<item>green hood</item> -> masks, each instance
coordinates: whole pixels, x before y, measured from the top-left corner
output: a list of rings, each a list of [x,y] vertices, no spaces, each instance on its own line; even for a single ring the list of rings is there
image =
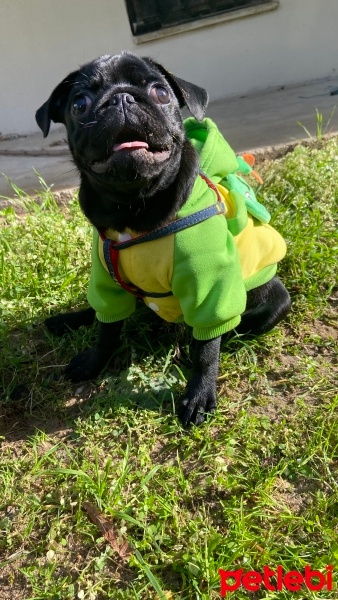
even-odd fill
[[[219,183],[231,173],[235,173],[239,168],[239,164],[235,153],[226,141],[213,121],[209,117],[200,122],[191,117],[186,119],[184,123],[187,137],[199,154],[201,170],[215,183]]]
[[[259,203],[252,187],[237,173],[248,174],[252,171],[250,166],[245,162],[241,156],[237,156],[233,150],[226,141],[216,125],[209,117],[200,122],[191,117],[186,119],[184,123],[187,137],[200,156],[200,168],[215,184],[219,183],[226,188],[240,200],[239,195],[244,198],[246,210],[254,217],[262,223],[268,223],[271,217],[269,213],[263,205]],[[195,195],[194,191],[200,192],[194,189],[191,198],[192,202]],[[187,203],[190,204],[190,198]]]

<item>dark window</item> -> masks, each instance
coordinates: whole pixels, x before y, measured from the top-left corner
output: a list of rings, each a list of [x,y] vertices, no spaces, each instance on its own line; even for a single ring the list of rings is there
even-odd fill
[[[269,3],[272,0],[126,0],[127,9],[130,23],[133,35],[139,35],[163,29],[169,27],[215,15],[240,9]]]

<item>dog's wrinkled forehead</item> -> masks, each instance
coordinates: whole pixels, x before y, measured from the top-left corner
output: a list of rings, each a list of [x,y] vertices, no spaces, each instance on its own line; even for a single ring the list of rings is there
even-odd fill
[[[165,78],[154,65],[147,62],[143,59],[133,54],[125,52],[114,56],[106,55],[99,58],[84,66],[80,71],[80,79],[82,84],[89,86],[94,89],[103,89],[113,85],[130,85],[138,87],[143,87],[155,81],[164,82]]]

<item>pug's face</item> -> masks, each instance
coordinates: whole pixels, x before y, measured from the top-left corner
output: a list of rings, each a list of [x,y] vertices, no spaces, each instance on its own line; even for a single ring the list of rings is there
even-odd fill
[[[53,92],[48,100],[36,113],[36,119],[46,137],[51,121],[64,123],[67,129],[69,146],[75,163],[83,177],[96,188],[116,190],[121,193],[120,200],[123,204],[123,194],[139,193],[144,194],[151,190],[162,189],[172,183],[178,171],[185,137],[180,107],[186,105],[195,118],[202,120],[207,103],[207,94],[203,89],[175,77],[159,65],[147,58],[140,58],[126,51],[118,55],[101,57],[85,65],[65,78]]]

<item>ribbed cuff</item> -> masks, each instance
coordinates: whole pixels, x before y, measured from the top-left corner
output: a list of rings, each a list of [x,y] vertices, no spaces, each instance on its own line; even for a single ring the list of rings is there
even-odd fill
[[[216,327],[197,328],[193,328],[193,337],[198,340],[209,340],[220,336],[235,328],[240,322],[241,318],[240,316],[236,316],[220,326]]]
[[[132,315],[135,310],[135,308],[131,309],[133,310],[124,311],[119,314],[109,315],[103,313],[97,312],[96,311],[96,316],[97,320],[103,323],[111,323],[126,319],[127,318]]]

